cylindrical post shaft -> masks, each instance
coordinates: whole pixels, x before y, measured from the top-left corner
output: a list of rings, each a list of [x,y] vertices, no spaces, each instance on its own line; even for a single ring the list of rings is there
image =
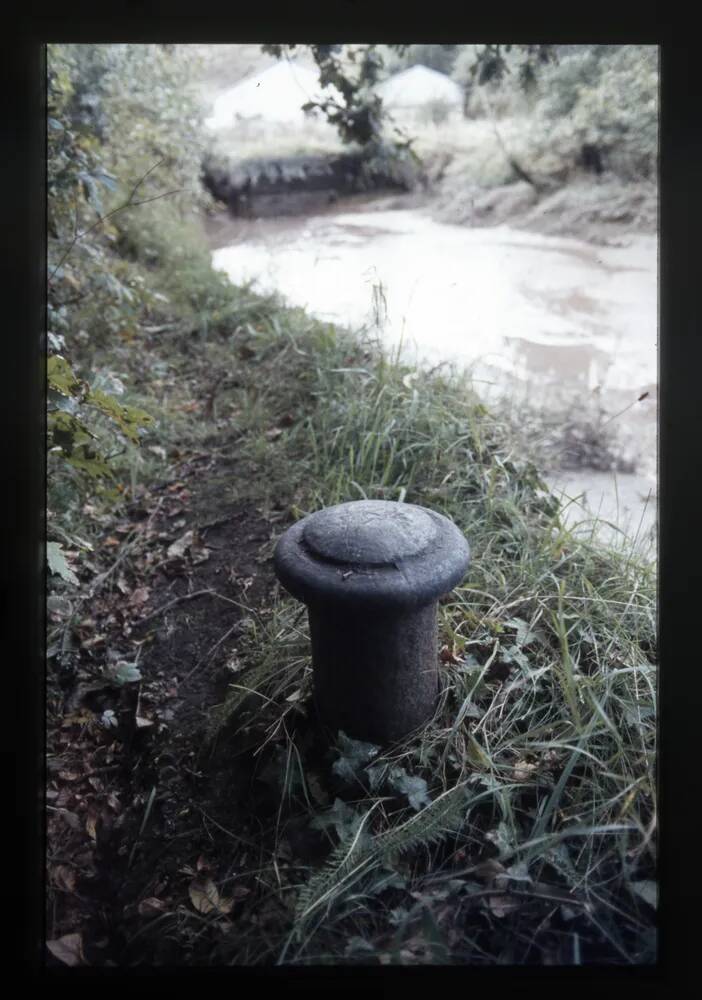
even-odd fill
[[[308,607],[313,659],[315,702],[320,722],[336,734],[340,729],[355,738],[378,744],[399,739],[429,720],[435,709],[438,692],[437,605],[433,602],[417,609],[356,611],[330,604],[315,604]]]
[[[350,737],[383,744],[404,738],[432,717],[438,692],[437,601],[461,579],[469,563],[469,546],[459,529],[443,515],[419,506],[386,501],[356,501],[337,505],[307,516],[286,531],[275,550],[276,574],[288,591],[308,605],[312,647],[315,698],[319,719],[335,736],[340,729]]]

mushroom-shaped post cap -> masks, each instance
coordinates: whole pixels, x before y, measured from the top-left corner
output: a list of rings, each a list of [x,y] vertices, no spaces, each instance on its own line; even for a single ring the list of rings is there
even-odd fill
[[[333,506],[307,516],[289,528],[279,541],[274,554],[275,571],[281,583],[294,596],[308,604],[333,602],[341,605],[407,608],[422,606],[451,590],[463,577],[469,564],[470,555],[468,543],[457,527],[445,516],[419,506],[391,501],[361,500]]]

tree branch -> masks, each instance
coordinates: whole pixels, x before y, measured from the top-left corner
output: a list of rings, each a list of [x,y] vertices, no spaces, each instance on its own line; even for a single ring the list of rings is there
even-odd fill
[[[77,242],[83,238],[105,221],[119,212],[127,208],[145,204],[179,192],[184,189],[177,189],[135,202],[134,197],[145,179],[164,161],[163,157],[149,169],[137,182],[133,188],[126,202],[105,215],[100,217],[87,229],[81,233],[76,233],[67,249],[53,270],[47,281],[50,286],[57,271],[69,256]],[[77,219],[77,207],[76,209],[76,221]]]

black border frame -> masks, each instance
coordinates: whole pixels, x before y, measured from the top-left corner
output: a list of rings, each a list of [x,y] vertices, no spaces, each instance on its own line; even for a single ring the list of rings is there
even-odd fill
[[[342,37],[348,41],[548,41],[661,44],[659,440],[659,777],[660,853],[659,961],[656,967],[553,969],[426,968],[370,970],[301,970],[302,977],[285,970],[232,969],[220,971],[337,987],[360,977],[379,983],[456,974],[473,984],[476,976],[516,977],[520,981],[627,981],[638,987],[681,981],[694,970],[700,891],[695,791],[699,766],[692,737],[700,723],[700,674],[694,661],[701,560],[695,550],[696,478],[700,470],[698,372],[702,371],[702,332],[696,298],[698,251],[693,237],[699,232],[702,128],[699,119],[702,51],[689,23],[669,24],[659,4],[643,2],[626,10],[594,0],[581,10],[566,10],[559,4],[460,12],[452,5],[432,3],[431,11],[351,0],[293,10],[268,3],[264,13],[238,7],[221,16],[175,0],[163,11],[155,3],[131,0],[101,11],[92,3],[75,3],[70,10],[43,16],[36,4],[26,4],[16,35],[6,36],[4,65],[9,68],[10,112],[3,116],[6,181],[2,235],[15,321],[7,324],[3,349],[10,357],[2,399],[6,404],[6,534],[9,550],[2,602],[7,611],[6,640],[18,639],[18,655],[6,655],[6,676],[18,681],[14,734],[9,726],[7,754],[15,754],[18,792],[15,819],[24,830],[20,848],[22,867],[15,921],[20,940],[14,954],[27,971],[86,976],[106,972],[147,974],[148,970],[53,970],[45,967],[43,940],[43,881],[44,613],[45,573],[43,564],[45,485],[43,344],[35,332],[45,319],[43,246],[45,234],[44,44],[49,41],[159,41],[190,42],[329,41]],[[178,975],[210,975],[212,970],[181,968]]]

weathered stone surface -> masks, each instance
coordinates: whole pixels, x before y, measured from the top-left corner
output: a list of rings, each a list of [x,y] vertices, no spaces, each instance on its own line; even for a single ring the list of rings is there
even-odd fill
[[[321,722],[335,735],[341,729],[352,737],[382,744],[400,739],[430,719],[435,708],[438,689],[438,658],[436,628],[436,599],[461,581],[469,562],[469,547],[461,532],[446,517],[420,506],[382,501],[357,501],[327,508],[307,517],[291,527],[279,541],[274,557],[275,570],[285,589],[308,605],[313,657],[315,701]]]
[[[298,522],[279,540],[275,555],[276,574],[288,591],[308,604],[316,600],[337,601],[347,606],[418,607],[448,591],[462,578],[469,560],[468,543],[453,523],[438,513],[418,506],[387,501],[357,501],[324,509]]]
[[[340,729],[351,737],[381,745],[401,739],[430,719],[435,709],[439,690],[437,627],[437,604],[432,602],[425,607],[392,614],[349,609],[332,605],[310,605],[308,609],[314,669],[314,696],[319,719],[335,737]]]

